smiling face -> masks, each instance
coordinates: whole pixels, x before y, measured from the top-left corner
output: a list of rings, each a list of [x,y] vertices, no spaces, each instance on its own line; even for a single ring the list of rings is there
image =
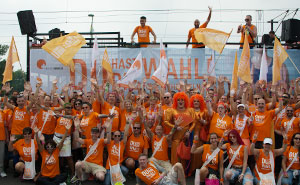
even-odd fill
[[[168,91],[166,94],[165,92],[164,99],[164,103],[168,105],[169,104],[172,102],[172,98],[170,93]]]
[[[200,22],[197,18],[194,22],[194,24],[195,28],[199,28],[200,24]]]
[[[18,97],[17,100],[17,104],[19,107],[23,107],[25,104],[25,99],[22,95],[22,97]]]
[[[296,134],[294,137],[293,142],[294,140],[294,146],[296,147],[300,147],[300,134]]]
[[[148,163],[148,159],[147,156],[142,156],[144,155],[140,156],[138,160],[139,164],[139,166],[141,169],[145,169],[146,168]]]
[[[287,107],[286,109],[286,113],[288,118],[292,118],[294,114],[294,111],[292,107]]]
[[[113,136],[114,142],[118,142],[117,143],[120,141],[121,137],[121,133],[119,131],[115,131]]]
[[[177,103],[179,109],[184,109],[185,107],[185,103],[184,99],[179,99],[178,98]]]
[[[141,125],[139,123],[135,123],[133,127],[133,130],[134,136],[138,137],[141,133]]]
[[[245,22],[247,25],[251,25],[252,17],[249,15],[248,14],[245,18]]]
[[[259,99],[257,102],[258,111],[263,112],[264,112],[265,108],[265,100],[263,99]]]
[[[218,142],[218,138],[216,134],[212,134],[211,133],[210,138],[209,140],[211,144],[217,144]]]
[[[194,99],[193,102],[194,108],[200,108],[200,101],[198,99]]]
[[[90,113],[90,106],[87,104],[83,104],[82,107],[84,114],[87,115]]]
[[[157,125],[155,129],[155,133],[159,136],[162,136],[163,134],[163,127],[161,125]]]
[[[109,94],[108,98],[108,102],[111,104],[113,104],[117,101],[116,100],[115,94],[111,94],[113,93]]]
[[[146,23],[146,19],[141,18],[140,20],[140,24],[143,28],[144,27]]]
[[[218,114],[222,116],[223,115],[225,114],[225,109],[224,105],[220,104],[219,106],[218,104],[217,110]]]

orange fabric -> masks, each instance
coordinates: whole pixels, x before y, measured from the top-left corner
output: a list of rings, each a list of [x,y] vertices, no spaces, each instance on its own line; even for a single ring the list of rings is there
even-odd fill
[[[138,167],[135,171],[135,175],[145,183],[148,185],[152,185],[154,181],[158,179],[160,177],[160,173],[159,172],[156,168],[153,163],[148,163],[147,168],[146,168],[142,170],[139,168]]]
[[[134,30],[134,32],[138,34],[138,42],[150,42],[150,40],[149,33],[153,31],[151,27],[146,25],[143,27],[141,26],[137,26]],[[144,45],[140,45],[140,47],[147,47],[147,46],[145,43]]]
[[[206,167],[211,168],[215,170],[218,170],[219,166],[219,156],[223,155],[223,151],[221,149],[219,152],[211,161]],[[213,152],[210,151],[210,144],[204,144],[203,147],[202,162],[204,163]]]
[[[288,139],[288,143],[290,143],[291,140],[293,135],[296,133],[300,132],[299,124],[300,118],[295,118],[292,124],[291,123],[291,128],[288,130],[287,135]],[[285,130],[286,130],[288,122],[292,119],[284,118],[283,119],[281,122],[281,126],[285,132]],[[281,130],[281,129],[282,128],[278,129]]]
[[[120,164],[123,162],[124,158],[123,159],[125,146],[123,141],[122,141],[117,144],[115,144],[113,140],[108,144],[106,145],[107,147],[110,163],[111,166],[115,165],[119,163]],[[110,169],[109,163],[107,160],[106,165],[106,169]],[[119,145],[120,147],[120,153],[122,154],[120,154],[119,153]],[[119,156],[120,155],[120,157],[121,158],[119,158]],[[119,160],[120,159],[120,162],[119,161]]]
[[[4,112],[2,111],[0,111],[0,140],[2,140],[2,141],[6,139],[5,126],[6,126],[5,123],[5,116],[6,116]]]
[[[81,110],[82,111],[78,111],[74,109],[72,109],[72,116],[82,117],[81,116],[83,115],[83,111]]]
[[[127,112],[126,109],[122,109],[120,113],[120,131],[123,132],[125,131],[126,121],[126,119],[127,115],[131,115],[131,112]]]
[[[195,37],[194,33],[196,29],[197,28],[193,28],[189,30],[188,38],[192,38],[192,42],[198,43],[196,42],[198,42]],[[192,48],[197,48],[205,46],[206,45],[201,44],[197,45],[198,44],[192,44]],[[204,23],[203,24],[198,27],[200,28],[205,28],[207,27],[207,23],[206,22]]]
[[[253,116],[254,118],[253,125],[251,125],[251,137],[250,137],[252,140],[254,132],[258,131],[257,141],[262,141],[267,137],[271,138],[271,127],[272,121],[275,116],[275,110],[272,110],[263,112],[256,111]]]
[[[41,154],[42,158],[41,175],[43,176],[52,178],[60,174],[59,161],[59,149],[57,148],[52,152],[54,153],[50,156],[50,154],[45,150],[43,150]],[[49,160],[48,161],[49,156],[50,158]]]
[[[138,160],[139,155],[142,153],[143,153],[144,149],[148,149],[149,147],[149,145],[146,137],[141,134],[139,137],[135,137],[132,133],[132,135],[130,135],[127,141],[126,146],[126,150],[125,154],[126,158],[129,157],[135,159],[133,160]]]
[[[27,108],[24,106],[21,110],[19,107],[15,107],[14,112],[13,110],[12,125],[11,134],[16,135],[21,135],[23,133],[23,129],[26,127],[30,127],[30,123],[29,122],[30,116],[27,112]]]
[[[64,135],[66,131],[66,125],[72,125],[72,121],[73,120],[69,119],[63,117],[61,117],[57,119],[57,125],[56,123],[55,133],[56,133]],[[70,129],[68,131],[68,135],[72,134],[71,133],[71,126]]]
[[[300,118],[300,108],[294,111],[294,115],[298,118]]]
[[[249,32],[249,34],[246,36],[248,37],[248,41],[250,46],[255,46],[250,44],[254,42],[252,41],[256,39],[252,36],[252,39]],[[244,43],[245,35],[245,33],[243,32],[241,32],[241,38],[240,43]],[[251,31],[252,30],[253,31],[255,27],[253,24],[250,26]],[[245,30],[245,25],[244,26],[243,24],[242,29]],[[241,44],[240,47],[243,47],[243,44]]]
[[[241,130],[237,129],[242,127],[244,123],[243,121],[244,119],[239,118],[239,117],[237,114],[238,119],[238,123],[235,118],[233,121],[234,121],[233,125],[233,129],[236,129],[240,135],[240,131]],[[249,127],[247,123],[247,119],[246,121],[246,123],[244,129],[244,130],[241,136],[242,139],[249,139],[250,136],[249,131]]]
[[[283,106],[283,107],[282,111],[280,111],[275,117],[274,119],[275,123],[275,125],[274,129],[280,131],[281,125],[282,120],[287,117],[286,110],[286,106]],[[277,108],[279,107],[279,103],[276,103],[276,108]],[[280,113],[282,112],[282,114]]]
[[[82,135],[83,135],[88,139],[92,138],[91,137],[91,130],[93,127],[97,127],[98,120],[98,116],[99,114],[95,112],[93,112],[88,115],[90,116],[87,116],[83,115],[80,123],[80,128],[82,131]]]
[[[51,115],[51,113],[49,113],[49,115],[42,132],[44,134],[54,134],[54,132],[56,125],[56,120],[55,116]],[[40,113],[39,111],[37,118],[38,116],[38,125],[37,125],[39,129],[41,129],[44,123],[44,119],[45,120],[48,113],[49,112],[42,109],[40,109]],[[52,108],[51,106],[51,110],[54,110],[53,106]]]
[[[167,139],[168,138],[164,137],[160,147],[157,151],[154,156],[155,159],[160,160],[167,161],[169,160],[168,155],[168,144]],[[161,138],[157,138],[159,137],[156,135],[154,135],[152,141],[152,153],[154,153],[155,149],[159,142]]]
[[[263,151],[263,149],[259,149],[259,155],[256,161],[258,171],[261,173],[266,174],[271,172],[272,171],[271,169],[271,165],[269,155],[266,156]],[[256,178],[259,180],[260,180],[258,173],[257,175],[257,170],[254,170]],[[272,150],[273,154],[274,160],[275,158],[274,153]],[[275,159],[274,161],[274,167],[275,165]]]
[[[2,111],[6,114],[5,115],[6,125],[8,129],[8,131],[11,131],[12,125],[12,119],[13,111],[10,109],[6,109]]]
[[[93,111],[99,113],[100,115],[101,111],[101,103],[100,102],[96,100],[97,101],[93,101],[92,106]]]
[[[213,113],[212,119],[210,123],[209,133],[213,133],[213,132],[217,134],[219,138],[223,137],[223,134],[225,130],[233,129],[232,128],[232,120],[229,116],[225,115],[222,120],[218,113],[214,112]]]
[[[86,159],[86,163],[87,162],[93,163],[98,165],[103,166],[103,154],[104,144],[104,140],[103,138],[99,141],[98,145],[93,153],[94,154],[92,154]],[[94,143],[93,143],[92,139],[84,139],[84,145],[86,146],[87,150],[87,155],[88,153],[89,152],[91,147],[92,147]]]
[[[294,146],[290,146],[284,153],[284,155],[287,159],[286,163],[286,167],[288,167],[291,163],[293,160],[295,155],[299,155],[297,153],[298,153],[298,149],[293,147]],[[300,170],[299,156],[298,156],[294,163],[293,164],[290,168],[290,169],[295,170]]]
[[[110,131],[114,132],[119,130],[120,122],[120,111],[118,107],[116,106],[115,105],[114,114],[116,114],[113,120],[112,126],[112,130]],[[106,115],[110,114],[111,109],[113,108],[109,103],[105,102],[104,103],[102,107],[102,114],[108,114]],[[103,123],[105,122],[106,118],[103,118]]]
[[[244,157],[244,153],[245,145],[242,145],[241,150],[240,148],[239,152],[236,157],[233,163],[233,165],[242,166],[243,164]],[[235,149],[232,148],[230,143],[226,143],[227,150],[227,154],[229,154],[229,160],[228,158],[229,162],[230,162],[235,152],[237,151],[238,147]]]
[[[31,157],[31,141],[27,144],[26,144],[24,139],[22,139],[18,140],[15,144],[14,142],[13,147],[18,153],[23,160],[27,162],[31,162],[32,158]],[[35,159],[37,159],[37,154],[38,148],[37,143],[38,142],[34,141],[35,149],[35,155],[36,153]]]
[[[162,125],[164,129],[164,134],[168,135],[170,133],[171,129],[171,128],[164,124],[164,123],[163,121]],[[164,112],[162,120],[164,120],[166,110],[173,107],[173,105],[169,106],[168,107],[165,103],[162,107],[163,112]]]

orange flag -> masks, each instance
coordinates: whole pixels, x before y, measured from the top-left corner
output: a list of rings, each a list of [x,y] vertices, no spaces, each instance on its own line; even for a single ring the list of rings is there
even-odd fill
[[[239,65],[238,67],[238,71],[237,76],[241,78],[244,81],[249,83],[253,83],[252,82],[250,71],[250,49],[248,39],[248,38],[245,34],[245,38],[242,52]]]
[[[236,51],[235,58],[234,67],[232,73],[232,77],[230,90],[235,90],[233,91],[237,92],[238,86],[238,75],[237,77],[238,69],[238,64],[237,53]]]
[[[86,44],[85,38],[76,32],[72,32],[67,35],[53,39],[42,46],[42,48],[64,65],[70,67],[71,71],[75,71],[75,66],[73,60],[73,58],[78,51],[81,47],[82,46]]]
[[[103,74],[103,78],[104,80],[108,80],[112,85],[113,83],[113,72],[110,61],[109,62],[108,52],[107,54],[107,50],[106,48],[103,55],[102,64]]]
[[[281,80],[280,74],[280,70],[284,61],[288,58],[288,54],[287,53],[280,43],[276,37],[275,38],[273,53],[273,66],[272,70],[273,74],[272,83],[274,85],[276,85],[279,80]]]
[[[17,50],[14,39],[14,37],[12,37],[12,38],[9,50],[8,56],[6,62],[5,69],[3,75],[3,82],[1,83],[5,84],[7,82],[12,80],[13,67],[12,64],[14,64],[16,62],[20,61],[19,58]]]

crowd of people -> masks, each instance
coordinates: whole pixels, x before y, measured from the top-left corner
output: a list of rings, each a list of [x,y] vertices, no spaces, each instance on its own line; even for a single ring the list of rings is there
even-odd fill
[[[52,91],[48,94],[41,89],[42,81],[37,81],[36,90],[32,91],[31,83],[25,82],[23,92],[14,92],[8,83],[2,86],[2,108],[0,112],[0,175],[5,178],[9,159],[13,159],[14,174],[24,180],[33,180],[38,184],[64,184],[69,176],[70,182],[80,184],[83,180],[92,179],[102,181],[106,185],[126,182],[127,178],[136,178],[136,184],[186,184],[186,177],[195,175],[195,184],[203,184],[215,181],[221,184],[273,184],[277,181],[283,184],[299,184],[299,173],[300,167],[299,158],[300,136],[300,100],[299,77],[287,85],[280,82],[276,87],[260,80],[254,85],[241,82],[238,91],[230,90],[230,82],[225,76],[214,79],[205,77],[199,89],[191,89],[186,80],[182,81],[172,90],[167,82],[166,88],[162,88],[155,84],[147,83],[146,78],[141,82],[132,82],[126,90],[116,85],[110,86],[106,83],[99,85],[93,79],[90,93],[85,90],[72,90],[72,84],[65,85],[57,94],[57,80],[53,81]]]

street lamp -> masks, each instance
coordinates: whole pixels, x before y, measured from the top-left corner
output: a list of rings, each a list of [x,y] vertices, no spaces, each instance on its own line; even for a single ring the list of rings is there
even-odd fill
[[[92,18],[91,22],[90,31],[91,36],[90,45],[92,43],[93,35],[93,30],[94,32],[93,26],[93,22],[94,14],[88,14],[88,16]],[[92,45],[89,46],[92,47]]]

